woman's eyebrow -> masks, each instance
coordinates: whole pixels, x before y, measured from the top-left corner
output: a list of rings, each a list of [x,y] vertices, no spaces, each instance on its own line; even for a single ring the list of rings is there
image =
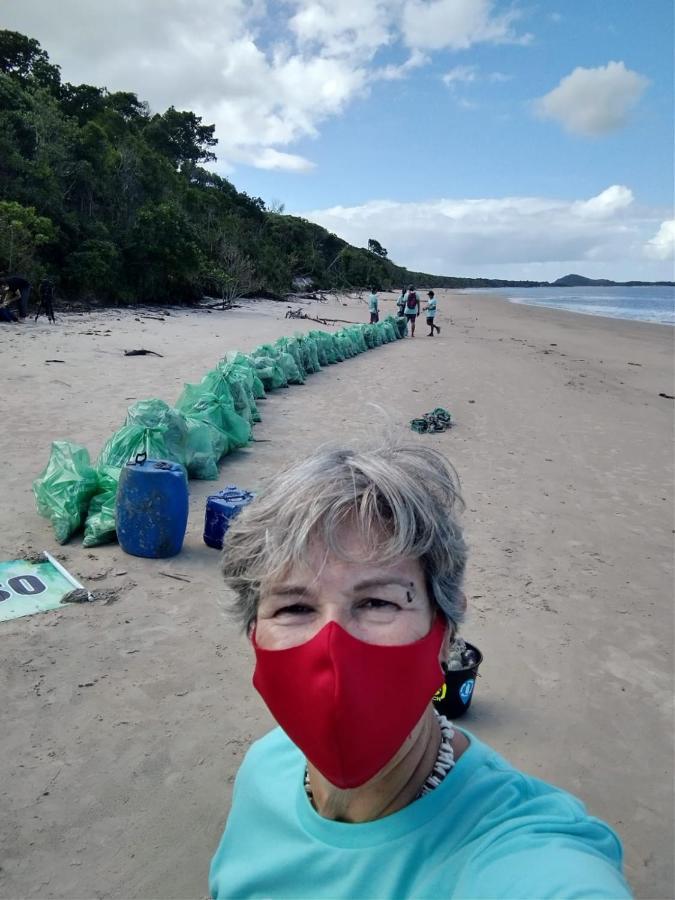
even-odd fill
[[[414,587],[413,582],[409,579],[398,576],[380,576],[367,579],[358,582],[352,586],[351,590],[355,591],[377,587],[384,587],[392,585],[398,585],[409,590]]]
[[[302,596],[313,599],[314,595],[311,589],[305,586],[304,585],[289,585],[283,585],[269,589],[268,594],[275,597]]]

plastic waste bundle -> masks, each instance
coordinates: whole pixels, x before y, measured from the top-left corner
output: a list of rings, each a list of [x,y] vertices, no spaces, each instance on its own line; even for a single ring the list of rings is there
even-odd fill
[[[116,540],[115,504],[121,471],[119,467],[105,466],[98,470],[98,491],[92,498],[90,502],[85,523],[83,543],[85,547],[91,547],[110,542]]]
[[[397,320],[389,318],[375,325],[348,325],[335,334],[317,330],[278,339],[274,344],[262,344],[249,354],[230,352],[196,384],[186,384],[174,408],[159,399],[144,400],[130,406],[124,424],[107,440],[94,466],[85,447],[62,441],[53,442],[48,464],[33,485],[38,511],[52,522],[57,540],[63,543],[84,526],[84,542],[89,548],[116,538],[115,508],[118,501],[121,473],[129,461],[142,453],[152,460],[167,461],[183,467],[192,478],[217,479],[219,461],[230,452],[247,444],[251,440],[252,424],[261,419],[256,401],[264,398],[266,392],[295,384],[303,384],[308,374],[399,337]]]
[[[33,484],[33,490],[36,500],[38,512],[51,521],[56,539],[60,543],[64,543],[81,528],[86,516],[89,502],[98,489],[98,476],[91,464],[88,451],[83,446],[63,441],[52,442],[50,457],[46,467]]]

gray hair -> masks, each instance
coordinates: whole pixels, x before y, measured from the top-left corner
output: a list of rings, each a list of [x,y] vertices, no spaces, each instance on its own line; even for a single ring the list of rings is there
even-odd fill
[[[468,552],[454,510],[462,505],[457,474],[441,453],[425,446],[387,445],[369,450],[337,449],[320,451],[276,475],[265,490],[235,518],[226,534],[222,568],[226,584],[235,594],[234,614],[247,630],[255,623],[262,583],[284,576],[290,567],[305,560],[310,542],[318,540],[328,553],[345,560],[350,558],[339,540],[345,524],[353,524],[361,534],[363,549],[360,559],[386,561],[408,557],[419,559],[431,599],[456,628],[463,617],[465,601],[460,591]]]

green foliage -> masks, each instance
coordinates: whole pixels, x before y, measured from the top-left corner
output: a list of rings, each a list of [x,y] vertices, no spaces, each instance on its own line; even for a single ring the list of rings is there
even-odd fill
[[[50,63],[47,53],[41,49],[38,41],[27,37],[17,32],[2,30],[0,34],[0,72],[23,79],[33,79],[42,86],[58,89],[60,82],[60,76],[59,67]]]
[[[392,264],[380,242],[370,239],[367,248],[356,248],[311,222],[287,215],[278,199],[266,207],[262,199],[238,191],[228,180],[199,166],[216,160],[214,128],[192,112],[170,108],[154,115],[133,92],[108,92],[105,88],[61,82],[60,72],[36,40],[11,31],[0,31],[0,267],[22,271],[33,280],[47,274],[58,283],[63,296],[97,298],[109,301],[189,301],[206,293],[227,300],[258,289],[281,292],[291,288],[294,278],[306,278],[316,287],[330,289],[363,288],[396,289],[407,283],[462,286],[466,281],[421,276]]]
[[[77,285],[80,293],[97,297],[109,298],[115,296],[116,292],[115,288],[119,278],[119,255],[116,245],[110,241],[92,239],[83,241],[79,248],[68,255],[65,262],[65,276],[67,283]]]
[[[379,241],[372,238],[368,240],[368,250],[373,253],[382,258],[386,258],[388,254],[386,249],[381,245]]]
[[[33,207],[25,207],[14,201],[0,201],[0,271],[19,271],[35,279],[41,277],[43,272],[37,257],[39,249],[55,240],[56,232],[52,222],[48,218],[38,215]]]

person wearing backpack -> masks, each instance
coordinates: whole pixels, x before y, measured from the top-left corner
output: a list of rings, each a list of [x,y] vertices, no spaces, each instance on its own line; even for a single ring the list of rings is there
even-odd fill
[[[404,310],[408,326],[409,325],[411,337],[414,337],[416,320],[420,313],[420,305],[419,300],[415,291],[414,286],[411,285],[408,290]]]

